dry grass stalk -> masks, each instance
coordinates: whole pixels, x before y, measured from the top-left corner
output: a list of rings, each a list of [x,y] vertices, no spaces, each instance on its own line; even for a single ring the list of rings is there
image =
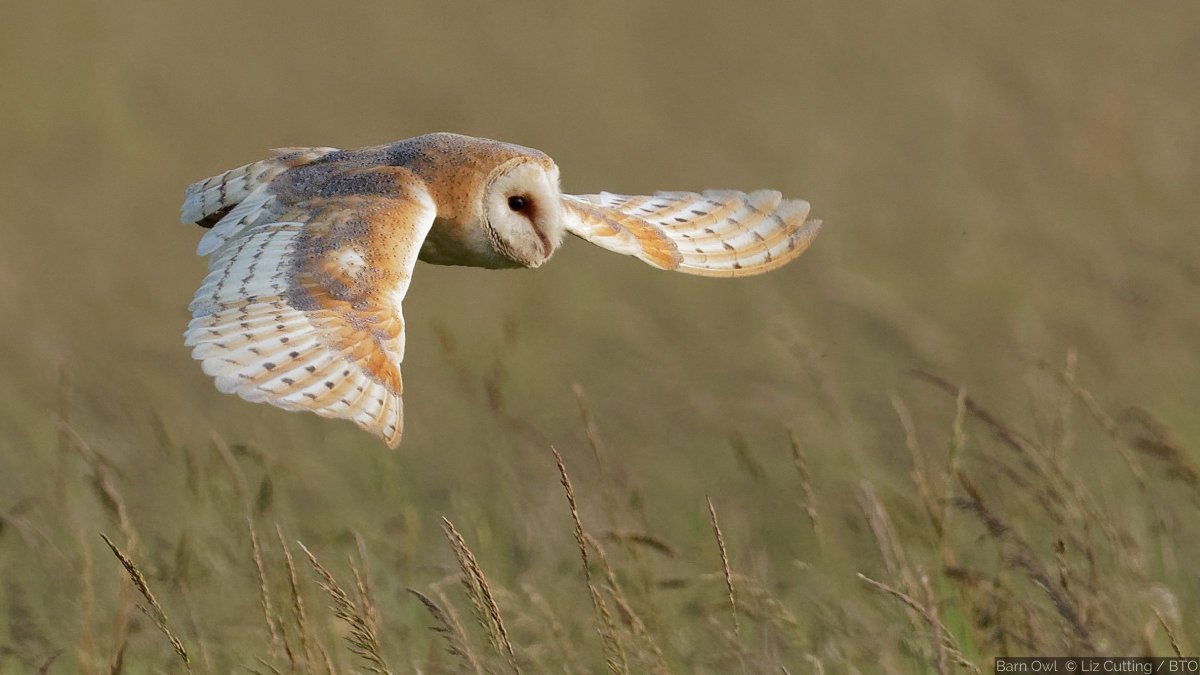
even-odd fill
[[[226,468],[231,477],[236,495],[243,504],[248,513],[249,509],[249,492],[245,478],[228,445],[222,437],[214,432],[211,437],[211,443],[214,450]]]
[[[553,639],[551,643],[558,649],[560,657],[557,664],[567,673],[574,672],[574,666],[580,662],[579,656],[574,647],[574,642],[569,636],[566,630],[544,597],[532,586],[528,584],[522,584],[522,588],[534,608],[540,614],[544,624],[549,626]]]
[[[919,379],[932,384],[943,391],[961,400],[960,406],[964,412],[984,423],[997,439],[1014,451],[1023,456],[1023,460],[1029,469],[1041,472],[1033,462],[1033,443],[1023,435],[1010,428],[971,398],[965,394],[965,390],[943,378],[923,370],[909,371]]]
[[[711,498],[706,498],[712,528],[721,558],[727,591],[727,596],[733,619],[734,634],[740,637],[740,622],[738,616],[738,610],[732,573],[724,537],[719,525],[716,511]]]
[[[759,618],[766,621],[773,626],[782,634],[794,642],[801,638],[802,634],[801,624],[794,614],[780,601],[754,579],[735,574],[733,578],[738,583],[740,603],[739,608],[743,614],[747,613],[748,606],[753,607]]]
[[[926,514],[940,542],[944,534],[943,509],[938,506],[941,499],[934,496],[934,489],[932,485],[930,467],[917,439],[916,427],[908,407],[898,395],[892,393],[890,400],[904,431],[906,448],[909,452],[913,467],[910,477],[915,485]]]
[[[87,463],[93,474],[93,485],[102,503],[115,516],[119,528],[125,537],[127,548],[131,551],[136,551],[138,541],[133,528],[125,501],[117,488],[113,475],[113,463],[90,445],[78,432],[61,420],[59,426],[67,434],[76,450]]]
[[[936,597],[932,589],[928,575],[922,574],[920,580],[925,599],[924,606],[927,610],[932,621],[928,623],[931,634],[931,642],[935,658],[934,663],[937,672],[944,675],[947,671],[947,658],[946,647],[942,638],[942,623],[938,614]]]
[[[38,675],[47,675],[49,672],[51,667],[58,659],[62,654],[62,650],[56,652],[42,662],[41,666],[37,670]]]
[[[256,662],[265,667],[272,673],[275,675],[284,675],[277,667],[260,657],[256,657]],[[262,675],[262,671],[257,670],[243,665],[242,667],[255,675]]]
[[[63,420],[59,420],[59,430],[63,432],[91,470],[92,484],[101,503],[116,520],[116,524],[125,538],[126,549],[132,553],[137,550],[138,541],[124,498],[116,487],[113,463],[94,448],[75,430]],[[109,660],[109,673],[120,673],[125,661],[125,651],[130,635],[130,617],[134,603],[130,586],[122,581],[119,594],[119,601],[113,622],[113,656]]]
[[[281,614],[275,613],[274,618],[275,623],[279,628],[279,634],[281,647],[286,658],[291,672],[297,672],[299,667],[299,661],[288,637],[287,632],[286,625]]]
[[[355,585],[359,603],[363,610],[365,618],[372,629],[376,634],[380,634],[381,615],[373,598],[369,583],[368,559],[365,542],[359,533],[355,532],[355,539],[359,562],[357,566],[351,559],[350,567],[355,579]]]
[[[939,648],[957,664],[979,674],[981,670],[963,655],[953,635],[940,620],[937,615],[924,605],[909,595],[888,585],[870,578],[860,572],[855,575],[875,590],[895,598],[923,618],[938,636]]]
[[[332,600],[334,614],[345,622],[351,631],[344,637],[351,652],[361,658],[370,672],[386,675],[391,675],[382,656],[377,634],[361,609],[349,596],[327,569],[319,563],[312,552],[302,543],[297,543],[306,555],[312,568],[317,576],[318,584]]]
[[[1071,627],[1084,646],[1091,647],[1090,631],[1081,618],[1083,615],[1077,603],[1068,591],[1051,581],[1050,576],[1038,560],[1032,547],[998,515],[984,503],[981,493],[966,474],[960,471],[956,477],[968,496],[954,499],[955,505],[975,515],[983,522],[991,536],[1011,547],[1015,551],[1006,557],[1008,564],[1019,570],[1050,599],[1057,612]]]
[[[637,544],[655,551],[669,558],[675,559],[679,557],[678,549],[664,539],[650,533],[627,530],[609,530],[603,534],[607,539],[623,543]]]
[[[270,642],[269,646],[272,656],[278,657],[281,648],[280,629],[275,620],[261,548],[253,518],[252,508],[245,478],[228,445],[220,435],[213,433],[211,437],[211,445],[230,475],[234,490],[242,506],[251,545],[251,556],[255,565],[259,590],[259,601],[263,614]]]
[[[615,599],[626,623],[636,635],[646,635],[646,629],[644,624],[632,609],[612,566],[606,552],[598,540],[585,530],[583,534],[588,547],[595,551],[609,588],[610,593]]]
[[[91,675],[94,671],[94,663],[95,641],[92,626],[95,603],[95,590],[93,578],[93,560],[91,549],[86,543],[83,533],[76,533],[76,540],[80,547],[81,565],[79,572],[81,589],[79,598],[80,616],[79,624],[80,628],[79,636],[75,646],[76,663],[85,675]]]
[[[1059,614],[1074,630],[1076,634],[1082,641],[1084,647],[1095,650],[1091,643],[1090,632],[1081,619],[1081,613],[1076,603],[1070,595],[1055,586],[1042,566],[1032,555],[1030,551],[1026,548],[1008,558],[1008,563],[1021,570],[1034,585],[1045,593],[1051,601]]]
[[[53,551],[65,560],[64,556],[57,549],[51,537],[31,522],[28,516],[17,514],[34,502],[30,499],[20,501],[8,512],[0,511],[0,535],[4,534],[6,530],[10,529],[16,533],[31,551],[38,551],[44,547],[50,547]]]
[[[315,663],[313,651],[312,639],[310,635],[306,610],[293,557],[287,544],[280,526],[276,523],[276,533],[284,558],[285,567],[288,574],[289,589],[291,594],[293,615],[295,621],[297,636],[299,640],[305,666],[311,670]],[[282,628],[282,622],[278,622]]]
[[[624,515],[630,515],[640,521],[642,528],[646,529],[646,518],[643,509],[644,500],[636,481],[619,463],[611,460],[601,439],[582,386],[576,383],[571,386],[579,408],[581,418],[596,464],[600,497],[606,524],[610,533],[623,532],[618,524]],[[656,620],[657,606],[654,600],[654,585],[653,573],[643,558],[640,549],[633,544],[639,544],[653,548],[668,555],[674,555],[675,549],[659,538],[648,534],[626,537],[615,537],[623,546],[623,550],[633,559],[638,591],[646,597],[645,609],[652,621]]]
[[[1177,657],[1183,657],[1183,652],[1180,643],[1173,630],[1160,611],[1156,608],[1151,608],[1164,632],[1167,636],[1174,652]]]
[[[1072,420],[1074,397],[1071,389],[1076,383],[1076,374],[1078,362],[1078,356],[1076,351],[1073,347],[1068,349],[1065,366],[1062,372],[1064,376],[1064,387],[1060,394],[1061,398],[1059,406],[1058,435],[1057,443],[1059,451],[1064,453],[1073,447],[1075,438]]]
[[[895,579],[904,593],[914,596],[918,590],[917,578],[910,566],[907,556],[893,527],[890,516],[875,492],[870,482],[862,480],[858,494],[859,504],[879,551],[889,577]],[[908,611],[908,617],[915,631],[921,630],[921,617],[916,613]]]
[[[646,526],[645,514],[642,510],[643,498],[636,482],[620,464],[612,461],[601,439],[585,393],[581,385],[575,383],[571,387],[577,401],[581,419],[596,465],[600,498],[606,525],[610,533],[623,532],[618,524],[624,516],[631,515],[639,520],[644,530]],[[653,573],[643,558],[640,550],[635,544],[651,547],[660,552],[673,556],[676,550],[668,544],[650,534],[615,537],[623,546],[624,550],[634,562],[637,589],[645,598],[644,608],[652,622],[656,622],[657,608],[655,601]]]
[[[625,624],[635,637],[639,638],[649,650],[652,666],[656,672],[667,672],[667,667],[663,653],[653,636],[648,630],[643,620],[637,614],[618,580],[614,570],[602,545],[591,534],[584,533],[587,544],[595,551],[607,583],[606,589],[612,597],[615,605],[620,613]]]
[[[191,671],[189,655],[179,639],[171,630],[166,616],[161,606],[149,588],[144,576],[129,557],[118,548],[108,536],[101,534],[102,538],[125,569],[133,585],[146,601],[148,606],[138,604],[139,609],[148,616],[159,630],[167,639],[175,651],[183,661],[189,672]]]
[[[815,492],[812,485],[812,477],[802,445],[797,434],[794,430],[789,429],[788,432],[793,461],[798,475],[803,496],[802,507],[812,526],[814,532],[819,542],[821,538],[817,515]]]
[[[109,664],[109,673],[119,673],[123,669],[124,655],[127,648],[130,630],[131,616],[134,605],[132,584],[126,576],[122,576],[118,592],[118,603],[113,621],[112,652]]]
[[[949,470],[952,475],[959,471],[964,450],[966,446],[966,434],[965,423],[969,400],[965,389],[960,388],[956,394],[955,403],[955,415],[952,426],[952,435],[949,456]]]
[[[6,578],[0,581],[0,591],[3,595],[4,632],[0,642],[0,660],[6,667],[20,663],[27,668],[31,667],[36,659],[42,658],[51,645],[50,640],[37,616],[37,610],[30,600],[23,584],[14,579]]]
[[[440,583],[431,586],[431,591],[434,598],[444,610],[447,617],[451,624],[458,633],[463,636],[464,642],[464,646],[470,650],[471,645],[468,639],[468,634],[463,625],[456,610],[454,605],[441,587]],[[473,663],[479,663],[478,659],[475,655],[473,650],[468,652]]]
[[[318,643],[317,646],[317,650],[322,658],[321,662],[324,667],[326,675],[336,675],[336,670],[332,660],[328,652],[327,652],[322,644]]]
[[[898,578],[905,592],[914,593],[917,585],[915,577],[912,573],[905,552],[899,541],[887,512],[870,482],[862,480],[858,494],[860,507],[874,539],[889,576]]]
[[[493,647],[506,658],[515,672],[520,671],[507,631],[487,580],[473,553],[451,521],[443,517],[443,529],[450,543],[461,570],[463,584],[477,614],[477,618],[483,626]]]
[[[109,675],[121,675],[124,665],[124,658],[125,652],[128,646],[127,635],[125,635],[116,648],[113,655],[110,660],[108,669]]]
[[[1072,373],[1054,366],[1043,360],[1035,361],[1039,367],[1053,376],[1082,403],[1093,419],[1115,443],[1118,453],[1131,472],[1140,488],[1146,490],[1149,486],[1149,479],[1129,444],[1122,435],[1118,424],[1111,416],[1107,414],[1091,392],[1077,383]]]
[[[572,384],[572,390],[576,398],[585,433],[594,456],[598,469],[603,472],[607,464],[606,458],[607,452],[603,444],[590,412],[588,401],[582,386],[577,383]]]
[[[607,523],[609,529],[616,529],[617,525],[619,508],[615,490],[614,481],[607,451],[603,443],[590,411],[588,400],[581,385],[575,383],[571,387],[577,401],[581,419],[589,445],[592,451],[600,481],[600,494]]]
[[[208,639],[207,641],[202,634],[202,627],[200,616],[192,599],[191,582],[181,578],[176,580],[180,598],[186,613],[188,634],[196,652],[198,652],[202,672],[209,673],[214,672]]]
[[[482,627],[490,645],[497,654],[502,654],[502,649],[497,631],[487,609],[477,577],[472,573],[468,559],[459,544],[458,538],[452,535],[443,522],[443,528],[460,569],[458,578],[464,589],[477,623]]]
[[[736,433],[729,436],[729,444],[734,453],[738,465],[743,468],[752,479],[758,482],[766,481],[767,471],[748,442],[741,434]]]
[[[628,673],[628,664],[624,649],[617,638],[616,627],[609,610],[593,581],[585,533],[579,516],[573,488],[561,456],[555,448],[551,447],[560,475],[560,482],[564,490],[574,525],[574,534],[582,561],[586,585],[588,589],[593,608],[599,619],[598,631],[601,637],[607,666],[611,672]]]
[[[727,625],[711,613],[704,612],[703,619],[709,630],[705,635],[705,649],[711,654],[704,660],[711,661],[713,669],[717,672],[764,672],[765,668],[758,664],[747,663],[754,660],[754,656],[743,643],[739,635],[735,634]]]
[[[276,623],[261,548],[253,521],[249,514],[246,514],[246,522],[251,544],[251,552],[256,571],[259,590],[259,599],[268,633],[272,655],[277,657],[281,646],[280,629]]]
[[[415,596],[427,610],[437,625],[430,627],[433,631],[439,633],[445,641],[447,653],[463,660],[466,666],[479,675],[483,675],[483,670],[471,650],[464,630],[455,618],[428,596],[413,588],[407,588],[408,592]]]
[[[1065,542],[1061,539],[1056,539],[1053,547],[1057,568],[1059,585],[1065,591],[1070,591],[1070,574],[1066,559],[1066,547]]]
[[[1010,526],[986,506],[980,492],[968,475],[962,471],[958,471],[954,475],[960,485],[967,494],[966,498],[955,498],[952,502],[956,507],[973,514],[982,522],[992,537],[998,539],[1003,539],[1012,531]]]
[[[1142,431],[1133,442],[1133,447],[1142,453],[1157,458],[1168,466],[1167,476],[1183,483],[1193,490],[1193,495],[1200,495],[1200,470],[1192,459],[1192,454],[1174,436],[1168,426],[1143,407],[1134,406],[1124,412],[1122,417],[1139,426]]]
[[[794,643],[803,643],[804,639],[801,623],[791,611],[756,580],[734,572],[731,577],[738,589],[738,609],[741,616],[769,624],[790,641]],[[726,583],[724,572],[699,575],[698,580]]]
[[[951,475],[962,476],[957,460],[961,453],[962,431],[961,419],[968,415],[983,422],[1000,442],[1017,453],[1022,466],[1030,475],[1030,479],[1023,479],[997,462],[997,467],[1020,487],[1028,488],[1034,478],[1041,480],[1040,489],[1031,492],[1035,503],[1057,522],[1078,522],[1089,517],[1091,523],[1110,530],[1110,536],[1116,536],[1111,530],[1106,519],[1100,518],[1098,509],[1083,485],[1064,466],[1062,458],[1047,451],[1004,424],[970,397],[960,388],[940,377],[921,371],[916,371],[917,376],[956,396],[957,410],[950,471]],[[1074,536],[1072,529],[1066,529],[1063,536],[1070,538]],[[983,461],[990,460],[984,455]]]
[[[58,429],[56,451],[56,464],[54,484],[55,503],[59,504],[64,514],[68,516],[71,512],[70,494],[67,488],[68,461],[72,440],[68,430],[71,424],[71,414],[73,407],[70,373],[65,364],[60,364],[58,388],[58,415],[60,422]]]

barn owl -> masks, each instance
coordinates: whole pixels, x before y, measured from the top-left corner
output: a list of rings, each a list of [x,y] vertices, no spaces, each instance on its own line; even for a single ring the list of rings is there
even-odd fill
[[[210,257],[208,273],[189,307],[192,316],[184,340],[219,390],[250,400],[352,421],[396,448],[403,428],[401,364],[406,344],[401,306],[417,262],[490,268],[537,268],[551,258],[568,232],[611,251],[636,257],[657,268],[713,277],[751,276],[780,267],[803,253],[819,231],[820,221],[808,220],[809,203],[783,199],[776,191],[659,192],[651,196],[561,194],[557,164],[541,151],[502,142],[442,132],[361,149],[291,148],[276,150],[273,156],[195,183],[186,190],[180,220],[210,228],[199,241],[198,254]]]

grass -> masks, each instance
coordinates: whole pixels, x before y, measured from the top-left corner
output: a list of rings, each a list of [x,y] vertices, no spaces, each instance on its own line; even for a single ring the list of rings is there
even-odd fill
[[[210,444],[210,496],[200,500],[219,526],[196,544],[149,547],[130,518],[120,472],[64,422],[84,475],[73,491],[88,487],[103,519],[121,530],[126,548],[103,536],[113,558],[92,559],[58,550],[55,535],[20,512],[5,512],[3,533],[12,554],[42,557],[70,573],[62,585],[85,594],[66,621],[53,621],[9,583],[7,663],[51,667],[66,654],[80,672],[140,672],[145,668],[205,672],[593,672],[603,663],[610,672],[856,671],[874,657],[881,671],[982,672],[996,655],[1083,653],[1114,654],[1188,654],[1186,619],[1195,608],[1185,580],[1195,541],[1186,535],[1199,495],[1193,468],[1161,422],[1141,410],[1130,411],[1133,431],[1108,414],[1073,374],[1074,356],[1063,369],[1041,368],[1059,403],[1047,437],[1034,437],[1009,423],[951,382],[927,372],[914,373],[914,394],[943,399],[945,416],[935,425],[914,416],[899,394],[891,399],[910,459],[908,487],[861,478],[854,490],[857,514],[838,507],[839,496],[813,480],[797,433],[781,436],[767,465],[798,469],[765,489],[792,494],[791,510],[772,513],[815,543],[809,554],[774,572],[761,543],[721,523],[712,498],[691,518],[698,538],[707,519],[710,542],[688,544],[682,533],[642,532],[634,503],[656,499],[631,487],[632,477],[606,484],[602,477],[619,473],[601,455],[603,424],[582,409],[592,454],[579,453],[569,462],[593,467],[579,492],[559,451],[547,447],[541,461],[557,471],[567,507],[546,518],[543,549],[519,554],[504,540],[514,533],[465,510],[475,544],[449,519],[441,519],[446,541],[424,556],[453,561],[447,569],[408,567],[406,543],[437,544],[393,534],[324,536],[319,550],[300,545],[313,574],[301,574],[274,506],[256,507],[244,474],[256,453],[231,447],[218,437]],[[1116,462],[1127,469],[1100,488],[1080,478],[1093,461]],[[348,547],[351,556],[340,566],[319,560]],[[275,545],[265,546],[257,532],[276,527]],[[743,467],[742,479],[763,486],[761,474]],[[522,569],[504,568],[512,556],[529,558]],[[200,583],[219,596],[205,603],[198,597]],[[584,527],[584,511],[610,525]],[[577,563],[571,572],[569,536],[573,530]],[[97,603],[97,587],[117,590]],[[817,533],[838,529],[837,543]],[[91,551],[88,539],[77,539],[79,551]],[[367,539],[377,562],[368,567]]]
[[[706,673],[988,673],[997,654],[1191,654],[1199,647],[1200,457],[1196,212],[1200,212],[1194,7],[1116,4],[961,8],[916,2],[869,7],[824,1],[730,11],[728,4],[561,6],[535,18],[512,8],[367,1],[334,10],[323,5],[140,5],[119,1],[0,9],[0,83],[17,104],[0,107],[0,420],[0,673]],[[570,192],[772,187],[810,200],[827,229],[799,262],[758,279],[724,282],[667,274],[572,240],[543,270],[507,273],[419,265],[407,300],[406,439],[395,454],[351,426],[220,396],[181,344],[187,303],[205,268],[192,253],[199,232],[174,223],[183,185],[284,145],[375,143],[438,129],[504,138],[551,152]]]

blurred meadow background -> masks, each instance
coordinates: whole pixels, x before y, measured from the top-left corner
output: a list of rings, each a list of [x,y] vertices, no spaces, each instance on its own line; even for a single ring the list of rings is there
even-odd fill
[[[116,2],[70,2],[0,6],[0,632],[0,673],[704,672],[881,673],[990,671],[995,655],[1058,654],[1167,655],[1200,650],[1200,415],[1200,234],[1200,32],[1196,3],[768,3]],[[396,453],[349,424],[289,413],[219,394],[182,345],[187,305],[207,266],[193,252],[202,230],[176,222],[184,187],[282,146],[378,144],[441,129],[539,147],[560,163],[564,192],[770,187],[809,200],[826,227],[809,252],[782,271],[734,282],[668,274],[572,239],[544,269],[505,273],[419,264],[407,301],[406,437]],[[551,447],[562,455],[571,501]]]

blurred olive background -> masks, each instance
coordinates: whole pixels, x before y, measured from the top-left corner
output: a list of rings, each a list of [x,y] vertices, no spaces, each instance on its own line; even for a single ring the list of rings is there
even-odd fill
[[[0,529],[0,597],[9,601],[0,663],[27,664],[66,649],[53,672],[89,671],[79,615],[114,606],[120,572],[95,533],[118,529],[89,486],[89,467],[69,448],[62,421],[113,465],[144,564],[164,577],[183,547],[191,557],[189,639],[209,643],[215,671],[253,660],[254,590],[227,472],[210,449],[214,433],[234,446],[256,493],[266,532],[277,523],[338,565],[353,548],[352,530],[380,551],[371,568],[395,630],[426,646],[424,610],[401,592],[453,572],[438,528],[442,514],[459,524],[487,570],[503,583],[541,565],[542,579],[558,578],[586,614],[570,532],[548,444],[563,451],[581,494],[583,517],[600,525],[597,478],[572,386],[581,385],[610,460],[637,495],[642,526],[677,544],[700,571],[716,572],[704,497],[723,509],[733,564],[768,579],[787,578],[795,560],[812,560],[815,539],[797,510],[787,429],[802,439],[827,512],[826,537],[847,542],[826,560],[832,570],[871,569],[853,490],[865,476],[889,498],[905,496],[910,463],[889,396],[907,399],[932,440],[949,430],[955,402],[910,379],[912,368],[937,372],[1033,435],[1047,408],[1036,363],[1078,354],[1078,379],[1110,410],[1140,405],[1168,424],[1186,446],[1199,440],[1200,238],[1195,224],[1200,208],[1200,11],[1194,3],[767,3],[121,2],[5,3],[0,12],[0,512],[30,525],[36,546]],[[218,393],[182,345],[187,305],[207,266],[193,251],[202,230],[176,222],[185,186],[285,146],[357,147],[441,130],[497,138],[545,150],[562,168],[564,192],[774,188],[807,200],[826,227],[808,254],[778,273],[731,282],[664,273],[572,239],[544,269],[506,273],[419,264],[407,301],[406,437],[396,454],[348,424],[256,406]],[[1096,449],[1087,464],[1101,484],[1124,469],[1114,452]],[[162,649],[152,627],[143,627],[125,659]],[[186,613],[165,581],[168,613]],[[108,636],[95,638],[96,662],[107,659]]]

